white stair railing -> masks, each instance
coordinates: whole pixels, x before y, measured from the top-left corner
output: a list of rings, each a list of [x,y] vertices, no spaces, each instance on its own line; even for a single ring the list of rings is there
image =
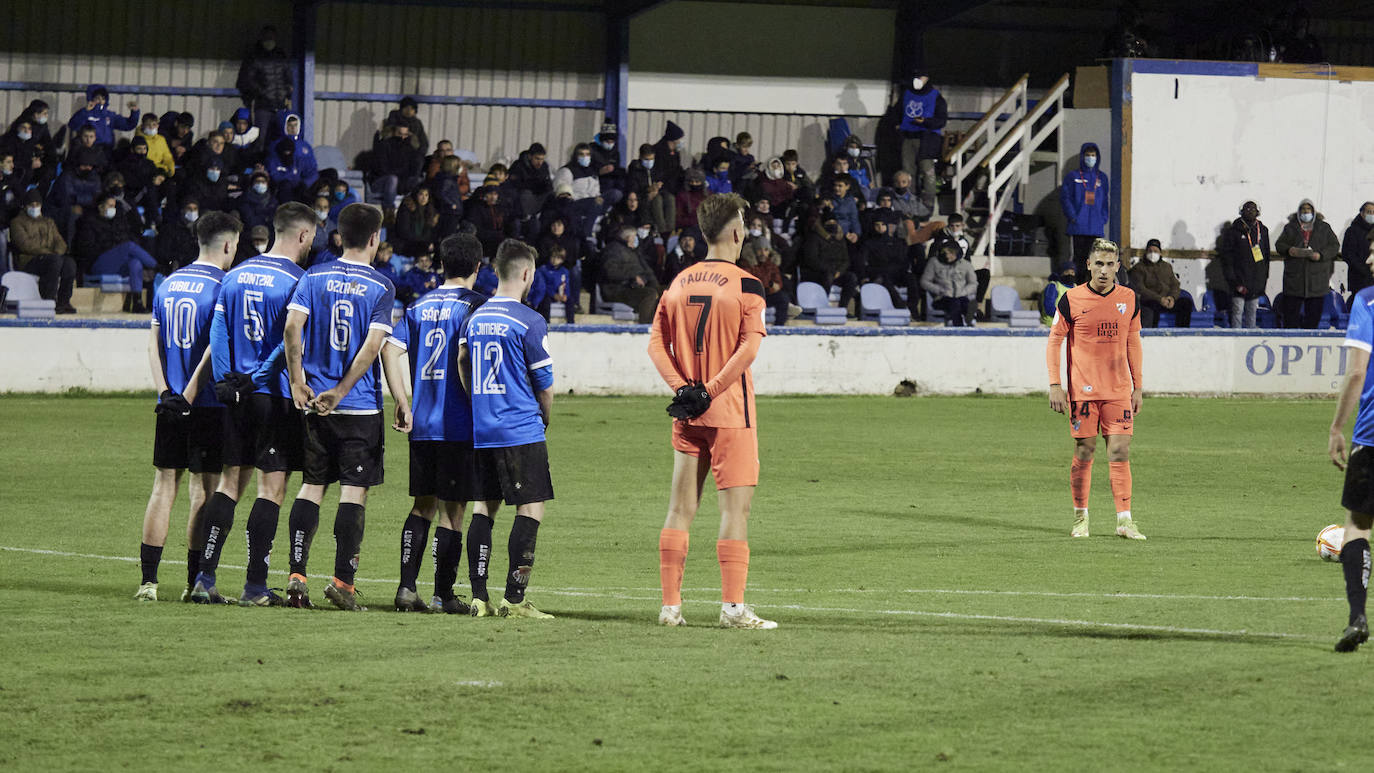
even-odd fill
[[[972,250],[975,255],[992,257],[995,250],[997,229],[1001,216],[1011,208],[1018,194],[1024,200],[1031,171],[1032,154],[1053,136],[1054,144],[1056,180],[1062,173],[1064,162],[1063,128],[1064,116],[1064,97],[1069,85],[1069,76],[1065,74],[1034,108],[1019,122],[1008,130],[997,146],[988,153],[983,163],[989,174],[988,194],[990,211],[987,224]]]
[[[960,212],[963,208],[964,192],[968,176],[983,165],[991,151],[999,144],[1010,130],[1025,118],[1028,108],[1028,74],[1023,74],[1016,84],[1009,88],[946,156],[945,161],[953,165],[955,171],[953,182],[955,194],[955,209]]]

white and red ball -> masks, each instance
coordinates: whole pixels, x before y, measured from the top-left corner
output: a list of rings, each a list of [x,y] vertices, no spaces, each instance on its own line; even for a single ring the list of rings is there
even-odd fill
[[[1316,540],[1316,549],[1319,557],[1326,561],[1339,562],[1341,550],[1344,542],[1344,527],[1333,524],[1322,529],[1319,533]]]

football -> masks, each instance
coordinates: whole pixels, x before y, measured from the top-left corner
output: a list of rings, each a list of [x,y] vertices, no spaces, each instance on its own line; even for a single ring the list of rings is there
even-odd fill
[[[1326,561],[1339,562],[1344,539],[1344,527],[1333,524],[1322,529],[1319,533],[1316,540],[1316,547],[1319,557]]]

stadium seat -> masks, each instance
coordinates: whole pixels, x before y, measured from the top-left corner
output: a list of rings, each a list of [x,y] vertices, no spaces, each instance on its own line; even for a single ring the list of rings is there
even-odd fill
[[[845,325],[846,317],[845,310],[830,305],[827,291],[817,283],[811,282],[799,282],[797,292],[797,304],[803,309],[798,318],[811,319],[817,324],[838,325]]]
[[[899,309],[894,306],[887,288],[880,284],[874,283],[866,283],[860,287],[860,304],[862,312],[862,319],[875,320],[882,326],[908,326],[911,322],[911,313],[905,308]]]
[[[925,291],[925,321],[930,322],[944,322],[945,316],[943,311],[935,307],[933,294]]]
[[[314,148],[318,169],[334,168],[338,173],[342,179],[348,170],[346,159],[341,149],[336,146],[321,145]]]
[[[616,321],[635,321],[637,316],[634,310],[626,304],[610,302],[606,302],[602,298],[598,284],[594,286],[592,302],[593,306],[593,313],[608,315]]]
[[[41,299],[36,276],[20,271],[8,271],[0,279],[0,285],[6,288],[5,303],[6,310],[14,310],[20,318],[55,318],[55,301]]]
[[[1326,296],[1321,323],[1318,325],[1340,329],[1345,329],[1348,325],[1350,315],[1346,310],[1346,305],[1340,294],[1334,290]]]
[[[92,274],[84,276],[84,285],[89,286],[95,286],[103,293],[126,293],[131,291],[128,278],[118,274],[106,274],[98,275]]]
[[[766,325],[774,325],[776,322],[776,307],[769,306],[765,310],[764,316]]]
[[[1019,295],[1014,287],[1003,285],[997,285],[990,288],[991,321],[1010,321],[1012,317],[1012,312],[1021,308]],[[1046,287],[1046,292],[1053,293],[1053,285]]]
[[[1256,319],[1257,326],[1262,329],[1273,329],[1278,327],[1277,315],[1273,309],[1267,296],[1261,296],[1258,300],[1258,305]]]
[[[566,307],[564,303],[554,301],[550,303],[550,320],[566,320]]]
[[[1217,309],[1215,293],[1211,290],[1207,290],[1203,293],[1202,300],[1202,309],[1211,312],[1213,319],[1213,326],[1230,327],[1230,309]]]

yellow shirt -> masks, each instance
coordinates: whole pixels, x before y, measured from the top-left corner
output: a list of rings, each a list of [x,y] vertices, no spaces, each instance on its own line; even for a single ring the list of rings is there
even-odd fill
[[[150,135],[139,133],[148,144],[149,151],[147,158],[169,177],[175,173],[175,163],[165,138],[158,134]]]

